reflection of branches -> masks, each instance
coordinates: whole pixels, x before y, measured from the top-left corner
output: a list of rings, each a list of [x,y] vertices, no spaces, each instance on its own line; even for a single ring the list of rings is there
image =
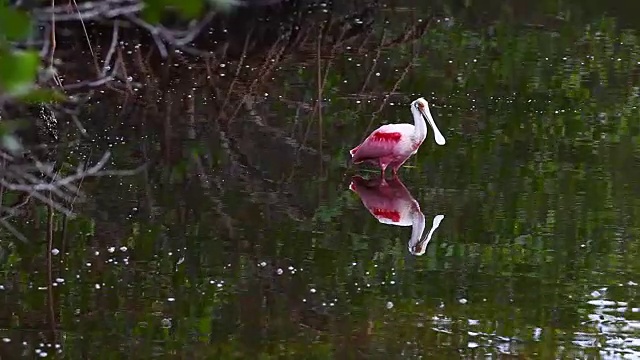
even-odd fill
[[[5,190],[19,192],[27,195],[22,202],[9,206],[4,206],[0,208],[6,215],[0,219],[0,224],[20,239],[25,239],[7,220],[18,214],[18,209],[26,204],[30,198],[36,199],[54,209],[71,217],[76,215],[65,205],[72,202],[77,197],[83,198],[83,195],[75,184],[87,177],[95,177],[116,175],[123,176],[137,173],[140,169],[120,171],[114,171],[102,170],[111,156],[110,152],[106,152],[96,164],[87,168],[83,164],[79,165],[74,173],[66,176],[60,176],[61,171],[51,163],[44,163],[36,159],[24,164],[19,163],[18,159],[5,152],[0,152],[0,156],[3,160],[2,173],[0,177],[0,194],[4,195]]]
[[[253,22],[246,38],[222,36],[231,40],[221,42],[202,35],[218,27],[212,26],[216,13],[211,11],[181,27],[147,23],[141,16],[142,0],[106,0],[101,1],[84,1],[74,6],[76,1],[31,10],[41,30],[40,36],[26,45],[41,47],[40,56],[50,58],[51,74],[55,75],[53,55],[56,37],[56,22],[73,28],[73,23],[92,25],[101,24],[99,29],[91,34],[105,34],[98,45],[92,45],[100,59],[94,58],[98,68],[90,77],[68,82],[60,88],[67,92],[86,91],[90,93],[111,84],[119,86],[132,84],[128,74],[135,75],[127,67],[127,53],[132,55],[138,74],[143,73],[148,93],[155,84],[163,85],[153,74],[150,57],[156,54],[171,58],[164,65],[173,64],[174,58],[182,58],[183,54],[200,56],[205,63],[211,90],[219,102],[216,107],[220,115],[213,122],[220,127],[222,142],[233,142],[234,131],[241,127],[240,121],[234,121],[243,109],[252,112],[251,98],[272,78],[274,72],[291,58],[303,61],[312,59],[317,62],[318,98],[311,117],[321,114],[321,97],[333,62],[353,44],[359,42],[359,50],[370,50],[376,45],[369,41],[372,33],[370,27],[354,26],[342,17],[338,19],[329,14],[330,19],[323,27],[316,26],[327,17],[313,21],[306,13],[292,18],[290,13],[264,26],[271,31],[275,22],[282,21],[275,36],[264,36],[265,31]],[[0,156],[6,163],[0,176],[0,193],[5,190],[26,194],[24,203],[33,198],[67,215],[72,215],[69,204],[80,191],[78,184],[85,176],[123,175],[131,172],[109,172],[102,170],[109,158],[108,153],[96,164],[87,168],[81,166],[71,174],[63,175],[51,164],[43,164],[30,158],[20,163],[0,151]],[[287,149],[299,160],[299,156],[308,156],[325,161],[322,153],[305,146],[310,126],[301,141],[270,126],[257,116],[251,116],[247,137],[251,138],[253,134],[266,135],[282,148]],[[227,49],[234,40],[245,41],[237,63],[234,76],[225,78],[215,74],[216,63],[226,62]],[[236,144],[232,144],[226,148],[241,174],[252,172],[257,179],[260,175],[260,167],[243,158],[247,150]],[[402,37],[390,40],[385,35],[379,40],[374,64],[379,60],[381,50],[418,37],[424,26],[416,26]],[[78,108],[85,103],[74,99],[69,105],[77,109],[67,109],[60,105],[49,105],[49,109],[67,112],[82,134],[88,133],[78,119]],[[151,47],[145,58],[135,39],[128,36],[144,33]],[[16,206],[2,208],[0,223],[9,224],[7,220],[18,213]],[[197,124],[193,101],[186,119],[191,129]],[[198,157],[196,166],[201,179],[205,179],[206,169]],[[203,186],[215,186],[216,177],[209,175]],[[258,68],[249,78],[245,77],[244,68]],[[362,88],[366,88],[374,70],[372,68]],[[313,53],[306,54],[309,44],[313,44]],[[40,79],[46,83],[52,78],[44,76]],[[126,47],[136,43],[133,52]],[[60,56],[65,52],[57,50],[55,55]],[[63,33],[58,24],[58,36]],[[406,76],[407,68],[398,83]],[[104,24],[110,27],[103,31]]]
[[[406,66],[400,76],[395,83],[390,91],[385,95],[381,104],[378,109],[374,112],[364,133],[368,133],[372,125],[375,120],[383,110],[392,94],[396,92],[401,82],[405,79],[411,68],[415,65],[418,55],[417,51],[413,48],[413,54],[412,58]],[[384,34],[381,42],[381,47],[387,46],[411,40],[422,35],[426,30],[431,22],[432,21],[421,22],[417,25],[415,25],[411,28],[402,36],[387,43],[384,43]],[[362,88],[367,85],[366,84],[366,81]],[[376,65],[375,61],[372,66]]]
[[[34,16],[38,21],[47,22],[54,16],[59,21],[80,20],[78,19],[91,20],[101,18],[111,18],[125,14],[138,13],[143,7],[143,2],[136,0],[106,0],[102,1],[89,1],[76,5],[76,12],[70,13],[70,9],[68,5],[61,5],[36,9],[32,12]]]
[[[69,91],[69,90],[82,89],[90,89],[99,87],[104,85],[112,80],[116,79],[117,77],[115,64],[111,65],[111,60],[116,50],[119,36],[119,27],[120,23],[117,19],[113,24],[112,38],[100,75],[99,79],[83,81],[73,84],[62,86],[62,89]]]
[[[195,22],[191,22],[186,30],[177,30],[169,29],[161,25],[152,25],[146,22],[136,15],[144,8],[143,2],[138,0],[107,0],[103,1],[88,1],[75,5],[75,11],[71,13],[68,5],[61,5],[32,10],[36,20],[44,23],[49,22],[53,17],[57,22],[66,21],[81,21],[107,19],[122,17],[147,30],[154,36],[175,45],[183,46],[194,40],[195,38],[213,18],[216,13],[212,11],[208,12],[200,21]]]

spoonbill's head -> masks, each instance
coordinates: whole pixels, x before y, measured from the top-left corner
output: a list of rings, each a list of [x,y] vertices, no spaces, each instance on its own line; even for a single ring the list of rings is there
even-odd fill
[[[422,110],[427,107],[428,107],[428,103],[424,97],[420,97],[412,102],[412,105],[416,106],[417,108]]]
[[[438,128],[432,116],[427,100],[421,97],[412,102],[411,106],[417,109],[419,114],[422,116],[431,127],[434,133],[435,142],[439,145],[445,145],[446,141],[444,137]]]

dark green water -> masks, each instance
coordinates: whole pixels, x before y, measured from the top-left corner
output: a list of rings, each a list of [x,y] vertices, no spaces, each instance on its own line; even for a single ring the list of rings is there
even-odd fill
[[[33,218],[21,225],[31,244],[11,243],[1,264],[0,331],[2,358],[50,356],[71,359],[161,358],[210,359],[253,358],[494,359],[640,359],[640,242],[640,40],[628,11],[548,1],[531,9],[475,3],[471,9],[444,3],[442,12],[418,41],[384,50],[358,52],[356,43],[321,58],[321,73],[326,75],[321,111],[312,111],[318,94],[317,57],[287,59],[258,92],[252,105],[242,106],[231,120],[217,126],[218,113],[207,110],[215,98],[204,85],[185,79],[174,91],[196,97],[193,121],[181,103],[156,102],[156,110],[125,103],[106,116],[118,124],[111,127],[93,118],[93,136],[102,144],[112,143],[113,168],[127,168],[151,158],[149,171],[130,177],[89,179],[83,187],[89,199],[75,208],[83,215],[68,222],[57,213],[51,220],[52,238],[47,235],[47,209],[34,209]],[[446,215],[423,256],[411,256],[406,248],[411,229],[380,224],[348,188],[352,175],[376,176],[369,167],[347,167],[348,151],[382,123],[411,122],[408,103],[421,95],[431,102],[433,115],[448,143],[437,147],[430,132],[417,155],[408,161],[398,175],[425,214],[428,229],[435,214]],[[409,9],[390,16],[390,26],[377,25],[374,42],[395,37],[413,21],[429,21],[429,9]],[[228,64],[218,74],[232,74],[236,65]],[[54,254],[48,259],[49,238]],[[89,154],[95,158],[106,146]]]

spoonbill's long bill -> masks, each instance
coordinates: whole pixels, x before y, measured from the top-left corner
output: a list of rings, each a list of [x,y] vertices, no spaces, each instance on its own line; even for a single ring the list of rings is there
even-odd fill
[[[428,103],[424,98],[418,98],[411,103],[410,108],[414,121],[414,125],[405,123],[384,125],[373,131],[361,144],[350,150],[350,153],[354,164],[365,162],[369,162],[379,166],[383,177],[387,167],[390,165],[395,175],[398,169],[405,163],[408,158],[417,153],[418,149],[425,139],[428,131],[425,118],[433,130],[435,140],[438,145],[444,145],[446,141],[436,125],[431,114]]]
[[[398,226],[412,226],[411,236],[407,246],[412,255],[419,256],[424,254],[435,230],[436,230],[445,216],[440,214],[434,217],[431,229],[424,235],[426,227],[425,217],[417,201],[412,196],[396,175],[390,181],[380,177],[368,180],[358,176],[353,176],[349,189],[357,193],[365,207],[380,223]]]

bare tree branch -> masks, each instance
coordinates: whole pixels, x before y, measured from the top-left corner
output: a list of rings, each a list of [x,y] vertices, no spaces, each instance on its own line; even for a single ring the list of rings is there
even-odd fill
[[[143,1],[133,0],[106,0],[104,1],[92,1],[84,2],[78,5],[75,13],[70,13],[68,5],[60,5],[53,7],[40,8],[33,11],[34,17],[40,21],[48,21],[53,14],[58,21],[80,20],[78,19],[90,20],[98,18],[111,18],[125,14],[136,13],[142,10],[144,6]]]
[[[18,215],[17,209],[23,206],[32,198],[71,218],[75,217],[75,213],[65,204],[70,204],[78,198],[84,199],[84,195],[76,184],[82,181],[87,177],[114,176],[124,176],[136,174],[145,168],[146,164],[132,170],[109,171],[104,169],[111,156],[111,152],[105,152],[100,160],[92,166],[85,168],[84,164],[80,164],[73,174],[65,176],[60,176],[61,170],[56,168],[55,164],[42,162],[34,158],[25,163],[18,163],[18,158],[0,150],[0,156],[5,166],[0,167],[0,184],[3,194],[5,190],[21,192],[27,194],[26,199],[19,203],[11,206],[1,206],[0,210],[7,215],[0,219],[0,224],[20,240],[26,241],[25,237],[12,225],[7,220]]]

